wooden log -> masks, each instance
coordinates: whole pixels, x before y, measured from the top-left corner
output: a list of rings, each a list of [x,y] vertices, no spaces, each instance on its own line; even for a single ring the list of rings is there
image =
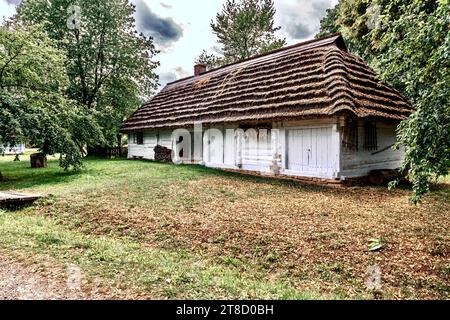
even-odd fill
[[[30,156],[31,166],[33,168],[46,168],[47,166],[47,158],[45,154],[41,153],[35,153],[37,154],[33,154]]]

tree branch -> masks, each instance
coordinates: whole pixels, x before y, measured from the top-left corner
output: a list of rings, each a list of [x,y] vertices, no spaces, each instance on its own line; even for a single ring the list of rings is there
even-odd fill
[[[22,53],[21,50],[23,49],[24,45],[23,43],[19,48],[19,51],[8,60],[5,64],[0,70],[0,88],[3,88],[3,79],[4,71],[5,71],[7,66]]]

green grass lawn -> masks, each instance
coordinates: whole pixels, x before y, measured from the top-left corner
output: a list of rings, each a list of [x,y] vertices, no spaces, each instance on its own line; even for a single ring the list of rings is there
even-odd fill
[[[0,182],[0,190],[19,190],[39,193],[46,196],[33,206],[16,211],[0,211],[0,251],[11,257],[43,265],[49,261],[60,266],[75,264],[81,268],[88,288],[98,278],[111,289],[124,289],[122,298],[160,298],[183,299],[249,298],[274,299],[348,298],[449,298],[449,256],[449,185],[444,181],[418,207],[408,204],[408,190],[388,191],[384,188],[363,187],[347,188],[302,185],[292,181],[280,181],[213,170],[197,166],[180,166],[141,161],[89,159],[81,173],[65,172],[59,168],[57,159],[49,159],[49,167],[45,169],[30,169],[27,157],[23,156],[21,162],[13,162],[11,157],[0,157],[0,170],[7,181]],[[375,292],[366,288],[367,269],[374,265],[382,271],[382,287]],[[374,237],[383,239],[384,247],[380,252],[368,252],[368,240]]]

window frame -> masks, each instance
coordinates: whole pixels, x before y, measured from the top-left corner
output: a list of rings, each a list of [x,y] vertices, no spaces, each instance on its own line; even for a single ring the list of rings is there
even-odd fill
[[[347,124],[344,128],[343,133],[342,146],[344,151],[347,152],[358,152],[359,150],[359,129],[358,122],[359,121],[351,119],[353,120],[349,120]]]
[[[375,121],[366,121],[364,124],[364,150],[367,151],[377,151],[378,149],[378,130],[377,125]]]
[[[137,132],[133,134],[133,140],[134,144],[139,145],[144,145],[144,133],[142,132]]]

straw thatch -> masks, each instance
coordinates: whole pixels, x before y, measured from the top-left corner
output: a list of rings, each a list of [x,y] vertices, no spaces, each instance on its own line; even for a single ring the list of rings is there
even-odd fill
[[[206,124],[231,123],[235,122],[284,120],[338,115],[342,113],[349,113],[360,118],[373,117],[396,120],[405,119],[414,109],[400,93],[379,81],[374,72],[359,58],[347,52],[345,45],[340,34],[298,44],[213,70],[197,76],[187,78],[170,83],[158,94],[134,113],[123,125],[121,131],[125,133],[157,128],[168,128],[192,126],[195,121],[200,121]]]

